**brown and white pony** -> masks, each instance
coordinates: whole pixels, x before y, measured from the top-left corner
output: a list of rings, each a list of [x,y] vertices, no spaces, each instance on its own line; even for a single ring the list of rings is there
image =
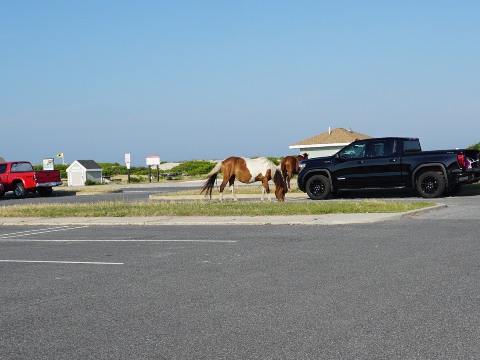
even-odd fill
[[[286,157],[282,159],[280,166],[283,175],[285,179],[287,184],[288,190],[290,190],[290,181],[294,174],[298,174],[299,168],[299,162],[303,160],[308,159],[308,155],[309,154],[305,153],[303,155],[291,156],[286,156]]]
[[[275,195],[278,200],[283,202],[285,198],[285,194],[288,191],[286,183],[281,172],[274,163],[265,157],[254,158],[230,157],[222,161],[218,162],[209,174],[207,179],[202,188],[201,193],[205,192],[206,196],[209,194],[211,199],[212,192],[218,173],[222,172],[223,180],[219,188],[220,192],[220,200],[223,201],[223,191],[228,181],[233,197],[234,201],[236,201],[234,190],[234,182],[236,178],[243,183],[252,183],[258,181],[262,181],[262,200],[263,202],[265,193],[269,194],[267,199],[271,200],[268,180],[273,180],[275,187]]]

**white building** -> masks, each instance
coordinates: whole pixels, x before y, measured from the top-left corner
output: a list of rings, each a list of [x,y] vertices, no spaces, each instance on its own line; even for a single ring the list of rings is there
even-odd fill
[[[340,149],[354,141],[360,139],[364,139],[373,138],[370,136],[356,132],[349,129],[340,128],[330,129],[328,131],[301,141],[289,146],[290,149],[299,149],[300,154],[307,153],[309,158],[328,156],[332,155],[339,151]]]
[[[75,160],[66,170],[68,178],[68,186],[84,186],[88,179],[97,183],[102,183],[103,169],[95,161],[91,160]]]

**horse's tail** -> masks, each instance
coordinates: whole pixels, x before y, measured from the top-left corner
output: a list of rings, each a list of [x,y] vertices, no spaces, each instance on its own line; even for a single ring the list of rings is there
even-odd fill
[[[209,195],[210,197],[211,198],[214,185],[218,174],[221,170],[221,168],[223,161],[219,161],[211,171],[207,174],[208,178],[204,184],[203,185],[201,191],[201,193],[205,192],[205,195]]]
[[[210,177],[211,176],[215,174],[215,175],[219,173],[221,171],[221,167],[223,163],[223,159],[222,161],[219,161],[215,166],[215,167],[206,175]]]

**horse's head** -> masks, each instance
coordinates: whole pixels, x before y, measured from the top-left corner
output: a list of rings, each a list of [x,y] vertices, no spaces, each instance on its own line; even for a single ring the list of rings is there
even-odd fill
[[[278,201],[283,202],[285,199],[285,195],[288,191],[288,189],[287,184],[281,171],[277,169],[274,174],[273,180],[275,184],[275,195],[278,200]]]
[[[303,156],[303,159],[308,159],[308,153],[305,153],[301,156]]]

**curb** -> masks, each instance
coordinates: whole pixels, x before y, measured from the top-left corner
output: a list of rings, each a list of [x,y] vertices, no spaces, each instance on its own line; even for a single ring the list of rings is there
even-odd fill
[[[413,217],[423,212],[441,209],[447,206],[444,204],[439,204],[432,207],[410,211],[402,213],[366,213],[344,214],[303,215],[275,216],[226,216],[228,217],[214,216],[193,217],[187,216],[133,217],[97,217],[41,218],[42,217],[22,218],[3,218],[0,222],[0,226],[57,226],[61,225],[78,226],[83,226],[100,225],[107,226],[126,225],[131,226],[160,225],[164,226],[169,225],[185,226],[190,225],[303,225],[337,225],[371,223],[393,220],[397,220],[407,217]]]

